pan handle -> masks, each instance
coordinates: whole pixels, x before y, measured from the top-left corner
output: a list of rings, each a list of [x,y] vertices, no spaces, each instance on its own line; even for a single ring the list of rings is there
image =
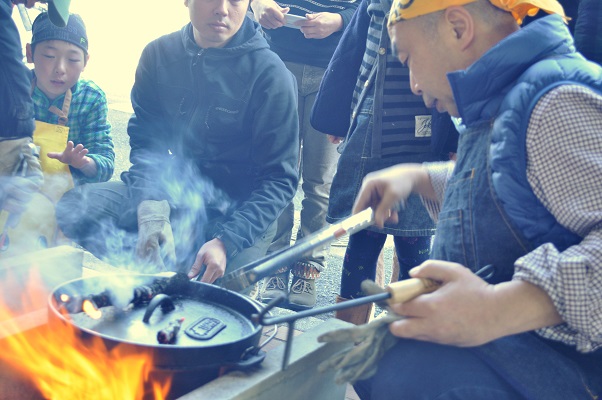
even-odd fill
[[[163,313],[166,313],[174,310],[175,306],[170,296],[165,294],[158,294],[151,300],[147,306],[145,313],[143,317],[143,322],[148,323],[152,314],[156,308],[160,305]]]

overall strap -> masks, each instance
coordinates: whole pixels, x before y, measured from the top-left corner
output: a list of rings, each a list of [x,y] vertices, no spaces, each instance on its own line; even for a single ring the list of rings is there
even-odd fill
[[[53,105],[48,110],[59,117],[58,121],[58,125],[66,126],[68,119],[68,115],[70,107],[72,96],[71,88],[66,91],[65,96],[63,103],[62,110]],[[31,95],[35,89],[37,79],[34,77],[31,83]]]
[[[66,126],[68,119],[68,115],[70,107],[72,96],[71,88],[70,90],[69,88],[65,94],[64,102],[63,103],[62,110],[53,105],[48,110],[53,113],[59,117],[58,121],[58,125]]]

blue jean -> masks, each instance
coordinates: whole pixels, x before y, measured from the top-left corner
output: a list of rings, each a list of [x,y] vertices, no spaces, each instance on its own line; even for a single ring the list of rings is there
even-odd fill
[[[299,114],[301,147],[300,160],[300,175],[302,179],[302,189],[304,194],[300,216],[300,224],[297,234],[297,240],[305,237],[323,228],[329,224],[325,220],[331,185],[339,155],[335,146],[328,141],[326,135],[315,130],[310,123],[311,110],[325,69],[317,67],[290,62],[284,63],[297,79],[298,89],[298,110]],[[269,253],[290,246],[294,221],[294,205],[292,201],[283,212],[278,220],[278,226],[275,238],[269,249]],[[324,266],[328,246],[315,249],[302,260],[310,263],[320,271]]]
[[[349,134],[346,139],[339,147],[341,153],[332,185],[328,209],[326,218],[328,222],[335,223],[350,215],[354,201],[360,189],[363,179],[368,173],[386,168],[401,163],[419,163],[436,159],[435,155],[427,153],[405,154],[383,157],[372,156],[372,136],[378,134],[373,127],[375,118],[373,105],[374,101],[374,94],[365,98]],[[399,236],[416,237],[433,235],[435,225],[417,195],[411,195],[408,199],[404,211],[399,214],[399,221],[396,225],[386,224],[384,228],[370,227],[369,230]]]
[[[397,399],[430,400],[541,400],[594,399],[600,394],[602,375],[599,350],[596,354],[581,354],[580,364],[590,366],[579,371],[573,363],[572,356],[566,357],[566,353],[575,353],[567,346],[545,340],[533,333],[525,333],[502,338],[481,346],[464,348],[406,339],[400,339],[397,344],[385,353],[379,363],[377,374],[367,380],[355,382],[354,388],[362,400],[392,400]]]
[[[344,298],[357,298],[364,295],[361,289],[361,282],[367,279],[371,280],[375,279],[378,258],[387,238],[387,234],[364,230],[350,236],[344,259],[341,280],[340,296]],[[399,263],[399,280],[409,278],[409,270],[418,265],[429,258],[431,238],[430,236],[410,237],[394,236],[395,248]]]
[[[376,375],[368,380],[358,382],[353,386],[361,400],[393,400],[397,399],[428,400],[518,400],[525,399],[498,376],[499,375],[480,360],[474,353],[461,348],[411,340],[401,340],[384,355]]]

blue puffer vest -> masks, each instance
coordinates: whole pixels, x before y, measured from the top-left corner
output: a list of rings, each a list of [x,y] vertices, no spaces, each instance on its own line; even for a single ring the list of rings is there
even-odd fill
[[[587,61],[575,50],[572,39],[560,16],[552,15],[534,22],[501,42],[467,70],[454,72],[448,75],[464,126],[469,127],[488,121],[493,121],[489,158],[491,182],[498,199],[514,226],[534,248],[544,243],[554,243],[558,250],[562,251],[568,247],[579,242],[581,238],[563,227],[535,196],[527,180],[526,131],[531,113],[541,96],[557,86],[567,84],[578,84],[586,86],[598,92],[602,92],[602,67]]]

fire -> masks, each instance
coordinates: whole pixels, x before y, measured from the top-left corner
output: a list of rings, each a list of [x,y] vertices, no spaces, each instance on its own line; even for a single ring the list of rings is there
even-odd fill
[[[0,338],[4,338],[0,355],[0,362],[9,365],[34,384],[43,398],[52,399],[166,399],[172,382],[158,382],[148,383],[152,362],[148,355],[126,349],[119,345],[108,350],[101,338],[97,337],[82,338],[71,324],[58,323],[15,334],[21,330],[16,321],[20,319],[4,304],[0,304]],[[41,304],[46,302],[46,294],[43,289],[43,285],[38,284],[35,277],[31,277],[22,297],[23,308],[33,310],[33,304]]]

